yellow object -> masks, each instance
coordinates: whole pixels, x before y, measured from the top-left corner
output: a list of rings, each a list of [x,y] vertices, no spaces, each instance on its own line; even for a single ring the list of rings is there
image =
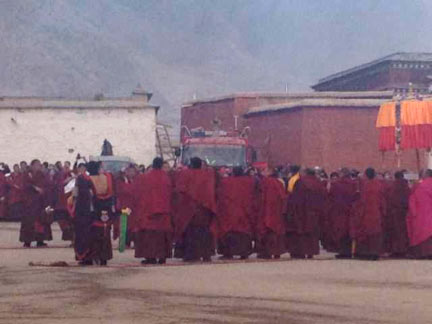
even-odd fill
[[[426,101],[413,100],[409,101],[403,101],[401,105],[401,125],[415,125],[428,124],[432,124],[432,101]]]
[[[128,217],[131,213],[131,209],[129,208],[126,208],[122,209],[122,214],[126,214]]]
[[[410,126],[426,124],[432,124],[432,100],[406,100],[401,102],[401,125],[405,125]],[[394,102],[388,102],[381,105],[378,115],[376,125],[377,128],[384,127],[395,127],[396,123],[396,115],[395,117],[396,103]]]
[[[377,128],[384,127],[393,127],[396,125],[395,106],[395,102],[389,102],[382,104],[379,110],[376,125]]]
[[[301,174],[297,173],[291,177],[288,182],[288,189],[287,187],[288,192],[292,193],[294,189],[294,187],[296,183],[299,179]]]

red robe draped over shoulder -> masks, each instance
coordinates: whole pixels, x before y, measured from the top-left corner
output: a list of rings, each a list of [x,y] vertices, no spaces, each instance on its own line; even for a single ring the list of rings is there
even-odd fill
[[[50,201],[50,182],[47,176],[42,172],[41,171],[34,173],[30,173],[24,177],[24,183],[25,195],[24,197],[26,202],[29,207],[37,204],[38,209],[42,209],[49,205]],[[41,192],[38,192],[34,187],[41,189]]]
[[[420,182],[413,191],[409,199],[409,212],[407,218],[407,226],[410,246],[416,246],[432,237],[432,178],[429,177]]]
[[[7,192],[8,184],[5,176],[4,173],[0,173],[0,219],[5,219],[7,216],[7,202],[8,204],[7,196]]]
[[[24,195],[25,211],[21,223],[20,241],[23,242],[50,240],[52,239],[51,233],[50,224],[44,224],[41,219],[45,209],[50,203],[50,184],[46,175],[40,171],[33,173],[29,173],[24,176]],[[41,192],[37,192],[36,187],[42,190]]]
[[[134,217],[135,211],[135,207],[137,183],[137,179],[129,180],[120,179],[116,181],[115,187],[117,202],[117,209],[121,210],[127,208],[131,209],[131,214],[128,218],[127,226],[128,230],[133,232],[136,231],[136,226],[135,222],[136,218]],[[118,221],[115,223],[114,238],[115,240],[119,234],[119,226]]]
[[[351,221],[350,237],[360,242],[371,236],[381,234],[383,230],[383,218],[386,212],[385,193],[385,189],[383,186],[382,182],[376,179],[363,179],[360,183],[360,194],[359,198],[353,206]]]
[[[222,179],[218,187],[217,198],[218,196],[217,209],[217,220],[219,237],[222,237],[229,232],[238,232],[253,235],[255,220],[253,205],[255,198],[255,182],[254,178],[247,176],[240,176],[238,177],[230,177]]]
[[[134,198],[136,187],[136,182],[135,184],[136,179],[135,178],[133,182],[128,179],[127,181],[123,180],[120,180],[116,182],[116,186],[117,202],[119,209],[128,208],[132,209],[133,208],[135,199]]]
[[[12,205],[19,202],[23,202],[24,198],[24,175],[21,173],[12,173],[8,179],[7,179],[9,187],[8,199],[9,205]]]
[[[356,198],[357,190],[357,182],[348,177],[344,177],[331,184],[331,185],[328,197],[328,211],[325,223],[323,236],[327,250],[333,250],[338,251],[340,240],[346,237],[349,237],[350,223],[350,215],[352,206]]]
[[[320,226],[326,213],[327,203],[327,194],[326,189],[322,182],[312,175],[305,175],[300,178],[295,187],[293,192],[289,198],[288,203],[288,213],[290,218],[288,227],[288,231],[298,234],[312,234],[319,235]]]
[[[184,169],[178,172],[175,179],[176,203],[174,216],[175,238],[180,239],[193,217],[199,208],[204,208],[216,214],[216,178],[215,171],[212,169],[202,168],[204,169]]]
[[[406,219],[408,211],[408,203],[410,192],[407,180],[402,179],[396,179],[389,187],[386,193],[387,202],[387,206],[384,225],[385,224],[384,230],[385,234],[385,245],[387,252],[394,253],[406,253],[409,245],[408,241]]]
[[[286,227],[284,215],[286,204],[286,194],[284,186],[277,178],[269,177],[263,177],[260,182],[260,204],[257,227],[258,235],[262,237],[264,235],[270,230],[271,231],[278,235],[284,235]]]
[[[135,203],[134,222],[137,230],[152,230],[170,232],[173,230],[171,220],[172,209],[171,205],[172,195],[172,184],[171,180],[165,171],[161,170],[153,170],[148,173],[140,175],[136,182],[135,191],[136,202]]]
[[[55,205],[54,207],[55,209],[67,211],[68,210],[67,205],[67,198],[68,198],[64,191],[65,182],[67,179],[72,177],[72,172],[61,171],[54,176],[55,194]]]

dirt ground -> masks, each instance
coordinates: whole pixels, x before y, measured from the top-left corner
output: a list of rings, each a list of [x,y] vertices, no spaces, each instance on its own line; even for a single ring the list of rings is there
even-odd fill
[[[262,262],[253,258],[247,262],[237,261],[226,263],[216,260],[211,264],[185,265],[179,261],[171,261],[165,266],[140,266],[139,261],[133,258],[133,250],[121,254],[115,252],[114,259],[107,268],[94,267],[82,268],[75,266],[72,249],[59,240],[60,234],[58,227],[54,226],[54,241],[45,249],[23,249],[17,241],[19,225],[11,223],[0,223],[0,323],[111,323],[115,324],[132,323],[293,323],[432,323],[432,261],[384,260],[377,262],[346,260],[334,260],[331,254],[323,254],[315,260],[291,260],[286,255],[279,261]],[[63,261],[69,262],[73,266],[62,268],[28,266],[29,261],[38,262]]]

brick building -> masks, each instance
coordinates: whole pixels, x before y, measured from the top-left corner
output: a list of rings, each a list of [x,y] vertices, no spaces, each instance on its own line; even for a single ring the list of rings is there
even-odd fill
[[[246,115],[247,122],[253,131],[250,140],[251,145],[258,148],[258,160],[267,161],[272,165],[291,163],[299,164],[305,166],[320,166],[328,170],[335,170],[343,166],[354,167],[361,170],[371,166],[381,170],[395,170],[397,165],[395,153],[383,153],[378,150],[378,132],[375,126],[376,118],[379,107],[382,102],[388,100],[387,94],[383,92],[383,97],[379,99],[351,98],[313,99],[306,99],[290,103],[251,108]],[[415,152],[409,151],[403,153],[401,167],[416,171],[416,159]]]
[[[359,91],[382,90],[390,90],[401,93],[406,92],[411,81],[414,91],[421,93],[425,93],[429,92],[429,87],[432,80],[432,53],[395,53],[362,65],[325,77],[311,87],[317,91]]]
[[[375,126],[379,107],[383,102],[391,100],[395,93],[405,93],[412,82],[413,90],[419,93],[428,93],[432,77],[432,53],[396,53],[324,78],[312,87],[316,92],[295,94],[285,93],[242,93],[190,102],[183,106],[181,114],[182,124],[190,128],[201,127],[212,129],[211,121],[216,118],[222,122],[222,129],[229,131],[235,128],[236,122],[239,130],[246,126],[251,126],[250,143],[257,149],[259,160],[269,162],[273,165],[288,163],[296,163],[306,166],[322,166],[329,170],[333,170],[343,166],[354,167],[360,169],[373,166],[381,170],[393,170],[397,168],[397,160],[394,153],[383,153],[378,150],[378,133]],[[400,166],[414,171],[417,167],[415,152],[408,151],[403,153]]]
[[[299,102],[299,100],[308,99],[324,100],[334,98],[343,98],[347,99],[352,98],[375,99],[380,99],[384,98],[388,99],[392,97],[393,92],[371,91],[362,93],[348,92],[322,92],[300,93],[239,93],[188,102],[183,105],[181,111],[181,123],[189,128],[203,127],[206,129],[212,129],[212,120],[219,119],[224,130],[231,131],[235,129],[237,122],[237,128],[241,130],[243,127],[247,126],[246,115],[251,107],[269,106],[275,104]]]
[[[222,129],[229,131],[235,129],[235,120],[234,116],[238,116],[238,130],[246,126],[251,126],[250,144],[257,150],[258,160],[267,161],[272,165],[296,163],[306,166],[321,166],[330,171],[345,166],[363,169],[369,166],[374,166],[381,170],[396,169],[396,159],[393,153],[382,154],[378,149],[378,134],[375,124],[379,107],[383,102],[392,100],[393,91],[361,91],[359,92],[317,92],[293,94],[259,93],[242,93],[196,101],[184,105],[182,111],[182,123],[190,128],[201,127],[212,129],[211,120],[216,118],[221,121]],[[402,158],[402,167],[415,170],[416,166],[416,158],[414,152],[405,152]]]

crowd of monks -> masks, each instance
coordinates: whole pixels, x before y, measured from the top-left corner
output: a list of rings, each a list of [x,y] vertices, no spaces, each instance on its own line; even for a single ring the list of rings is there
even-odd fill
[[[127,213],[127,244],[135,249],[135,257],[142,259],[143,264],[164,264],[168,258],[175,257],[190,262],[209,262],[216,253],[226,259],[238,258],[247,259],[253,252],[261,259],[279,258],[284,252],[297,259],[312,258],[320,253],[320,247],[336,254],[336,259],[351,258],[377,260],[382,256],[401,258],[432,258],[432,171],[427,169],[416,183],[408,183],[402,171],[381,176],[370,167],[360,174],[345,168],[331,174],[330,179],[313,169],[292,166],[284,173],[277,169],[266,168],[259,170],[236,167],[223,174],[196,158],[192,158],[189,166],[173,169],[160,158],[155,158],[152,165],[145,170],[131,165],[117,175],[104,171],[102,163],[94,162],[75,164],[57,162],[52,168],[34,159],[29,166],[24,162],[0,173],[0,217],[5,215],[21,221],[19,240],[28,248],[35,241],[37,247],[44,247],[52,238],[51,223],[58,222],[62,231],[62,240],[70,241],[75,251],[75,258],[82,265],[105,265],[113,257],[111,241],[120,236],[119,213]],[[70,193],[65,192],[64,187],[75,178],[75,186]]]

